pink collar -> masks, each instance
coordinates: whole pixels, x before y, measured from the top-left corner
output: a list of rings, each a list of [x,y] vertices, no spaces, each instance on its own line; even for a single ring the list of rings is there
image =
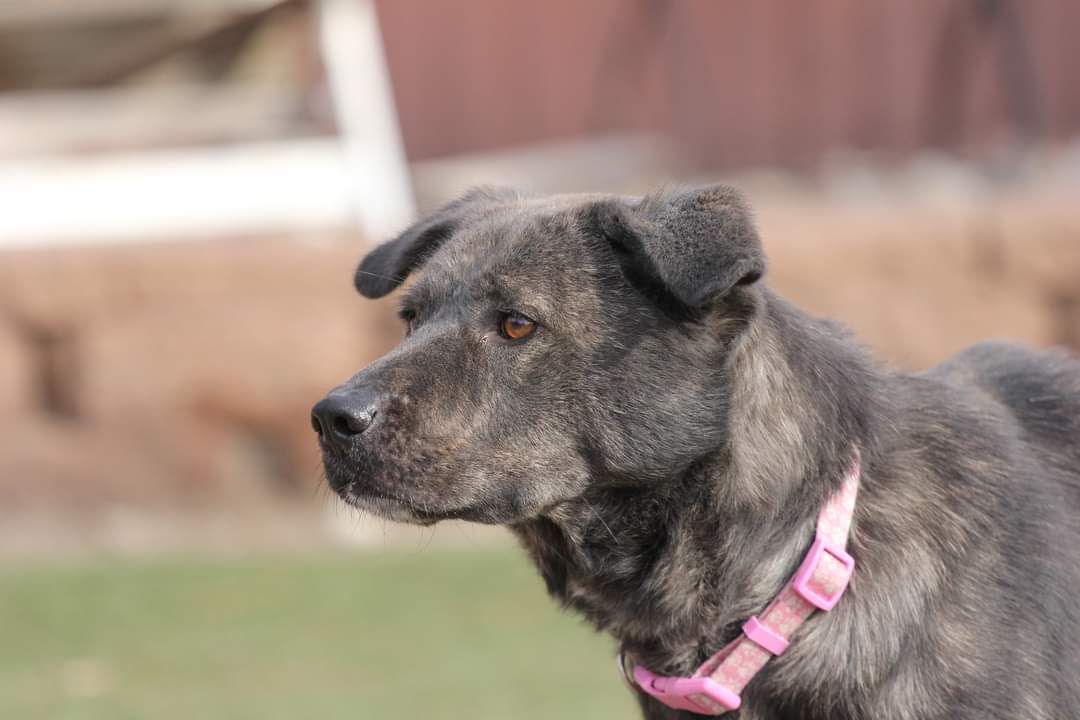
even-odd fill
[[[860,463],[857,454],[853,466],[843,480],[840,488],[819,514],[815,539],[794,576],[760,615],[749,618],[742,627],[742,634],[709,659],[689,678],[659,676],[639,665],[630,668],[623,653],[618,658],[627,680],[669,707],[705,715],[720,715],[738,708],[741,703],[740,693],[772,657],[784,653],[795,631],[817,610],[827,611],[833,608],[845,591],[854,568],[854,560],[845,550],[859,486]]]

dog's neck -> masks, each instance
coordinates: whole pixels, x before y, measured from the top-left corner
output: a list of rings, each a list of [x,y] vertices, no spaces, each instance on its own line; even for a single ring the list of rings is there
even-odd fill
[[[725,356],[731,392],[723,417],[726,442],[717,452],[698,461],[669,481],[626,489],[603,487],[514,528],[537,564],[551,592],[565,604],[584,613],[598,627],[609,631],[641,662],[661,674],[686,674],[733,637],[742,621],[764,607],[790,577],[812,537],[816,513],[839,484],[857,446],[866,454],[873,435],[875,398],[869,396],[879,382],[878,370],[832,325],[808,317],[765,290],[755,320]]]

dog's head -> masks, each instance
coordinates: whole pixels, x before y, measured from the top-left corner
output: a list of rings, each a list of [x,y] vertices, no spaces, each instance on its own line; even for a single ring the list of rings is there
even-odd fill
[[[454,517],[490,523],[509,523],[533,517],[602,483],[614,488],[659,481],[680,472],[721,445],[726,404],[725,353],[754,316],[764,264],[760,243],[742,198],[728,187],[663,192],[643,198],[580,196],[528,198],[506,190],[475,189],[371,252],[362,262],[354,280],[360,293],[373,299],[388,294],[412,276],[399,310],[408,332],[400,346],[334,390],[314,407],[313,424],[319,436],[329,483],[349,503],[389,518],[423,524]]]

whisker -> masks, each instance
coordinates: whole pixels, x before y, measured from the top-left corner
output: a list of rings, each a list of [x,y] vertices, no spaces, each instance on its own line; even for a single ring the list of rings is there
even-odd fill
[[[594,517],[598,520],[615,542],[617,545],[621,543],[608,525],[583,495],[582,500]]]
[[[394,276],[375,273],[369,271],[357,270],[355,274],[361,274],[383,279],[389,280],[395,282],[400,283],[404,282],[404,278]]]

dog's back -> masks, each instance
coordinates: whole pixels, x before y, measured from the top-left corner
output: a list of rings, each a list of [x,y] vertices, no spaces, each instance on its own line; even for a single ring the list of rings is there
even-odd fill
[[[998,605],[1010,627],[994,628],[1001,636],[1014,638],[1009,644],[1014,663],[1001,662],[1000,668],[1012,666],[1013,681],[1029,675],[1028,690],[1041,686],[1044,692],[1030,692],[1032,717],[1073,717],[1080,709],[1080,568],[1075,559],[1080,543],[1080,361],[1062,351],[1039,351],[1005,343],[993,342],[973,346],[925,374],[929,377],[963,388],[976,395],[986,414],[1002,416],[1004,425],[1000,441],[1013,473],[1002,486],[999,523],[1007,541],[999,549],[1005,560],[1004,576],[992,579],[995,591],[1005,590]]]
[[[1004,342],[986,342],[971,347],[925,374],[946,382],[970,387],[980,392],[986,400],[1005,409],[1021,429],[1021,439],[1038,457],[1048,471],[1054,474],[1064,489],[1071,509],[1080,513],[1080,360],[1061,350],[1040,351]]]

